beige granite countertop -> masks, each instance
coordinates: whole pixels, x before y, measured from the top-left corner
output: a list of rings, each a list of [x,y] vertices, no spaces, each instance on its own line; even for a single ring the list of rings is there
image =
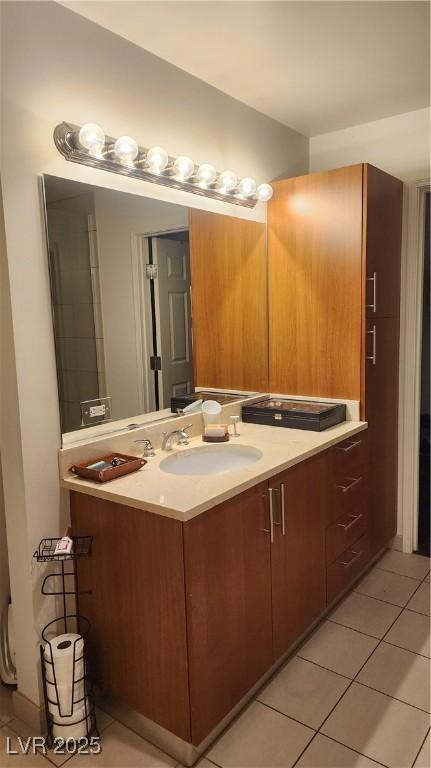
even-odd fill
[[[161,461],[173,453],[186,451],[199,446],[208,447],[199,436],[191,439],[188,446],[176,449],[169,453],[159,449],[142,469],[130,475],[103,484],[81,479],[67,472],[61,480],[61,486],[66,489],[90,495],[110,501],[174,518],[184,522],[280,472],[365,429],[368,424],[358,421],[348,421],[319,433],[245,423],[239,423],[240,437],[231,439],[229,444],[210,445],[221,451],[228,445],[243,445],[258,448],[263,456],[256,462],[240,469],[216,475],[186,476],[169,474],[159,468]]]

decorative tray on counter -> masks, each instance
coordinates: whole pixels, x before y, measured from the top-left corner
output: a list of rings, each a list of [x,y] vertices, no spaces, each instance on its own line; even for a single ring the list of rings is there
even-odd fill
[[[70,471],[81,477],[99,482],[105,482],[136,471],[140,469],[147,463],[145,459],[120,453],[112,453],[95,459],[70,466]]]
[[[285,398],[268,398],[242,407],[242,421],[259,424],[314,431],[322,431],[346,420],[346,404],[325,403],[312,401],[304,401]]]

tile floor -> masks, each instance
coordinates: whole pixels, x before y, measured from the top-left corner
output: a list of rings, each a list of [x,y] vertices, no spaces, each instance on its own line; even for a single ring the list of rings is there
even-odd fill
[[[321,624],[222,735],[199,762],[197,768],[375,768],[430,768],[430,604],[429,559],[391,549]],[[175,768],[177,762],[102,712],[98,714],[103,750],[100,756],[6,755],[6,740],[16,747],[20,736],[30,736],[28,727],[13,717],[10,691],[2,687],[0,693],[0,768],[42,768],[66,763],[68,768]]]

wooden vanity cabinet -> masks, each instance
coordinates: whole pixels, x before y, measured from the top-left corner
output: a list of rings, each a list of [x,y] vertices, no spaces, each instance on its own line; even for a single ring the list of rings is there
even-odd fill
[[[80,609],[92,624],[89,642],[96,680],[104,691],[186,741],[198,746],[324,611],[326,604],[325,528],[330,497],[331,451],[325,451],[183,523],[173,519],[75,492],[71,493],[72,535],[93,535],[92,556],[78,560],[79,589],[92,592],[81,596]],[[273,532],[271,536],[270,490],[272,494]]]
[[[401,181],[368,164],[352,166],[274,182],[274,195],[268,206],[269,312],[269,391],[278,393],[358,400],[361,405],[361,417],[368,422],[368,559],[382,550],[397,531],[397,483],[399,318],[402,209],[403,186]]]

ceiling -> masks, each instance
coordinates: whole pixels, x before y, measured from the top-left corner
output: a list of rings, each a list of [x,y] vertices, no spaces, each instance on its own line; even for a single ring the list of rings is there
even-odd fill
[[[170,1],[108,0],[86,1],[74,0],[62,4],[269,116],[309,136],[334,130],[425,107],[429,104],[429,18],[430,6],[428,2],[379,0],[334,2],[321,1],[279,2]]]

